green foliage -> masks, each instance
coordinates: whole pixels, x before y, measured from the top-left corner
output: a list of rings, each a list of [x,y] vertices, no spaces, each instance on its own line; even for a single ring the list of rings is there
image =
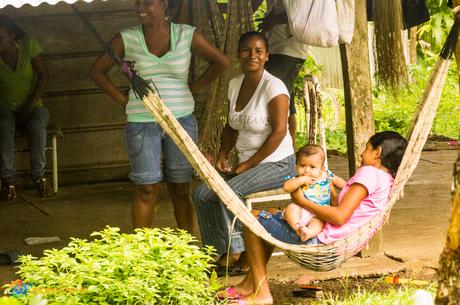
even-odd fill
[[[421,98],[426,86],[431,72],[433,68],[434,62],[425,61],[423,65],[417,65],[411,66],[409,70],[412,83],[407,87],[398,92],[398,96],[377,87],[373,87],[373,106],[375,127],[376,131],[392,130],[400,133],[406,135],[411,124],[413,115]],[[458,86],[458,75],[456,64],[452,63],[446,79],[442,93],[440,103],[433,124],[431,132],[457,139],[460,134],[460,120],[458,120],[458,113],[460,113],[460,92]],[[325,95],[329,90],[325,88],[322,95],[323,107],[323,112],[326,124],[326,138],[328,149],[335,149],[342,153],[346,153],[346,143],[343,92],[337,90]],[[298,147],[306,143],[306,134],[299,129],[303,126],[298,126],[298,129],[296,142]],[[336,107],[332,107],[336,103],[340,109],[340,121],[337,123],[331,118],[337,111]],[[301,95],[299,94],[297,102],[298,115],[303,115],[303,107],[300,101]]]
[[[22,305],[24,304],[17,299],[12,297],[8,297],[4,296],[5,297],[0,297],[0,305]]]
[[[207,274],[210,268],[212,249],[208,248],[202,250],[195,244],[196,240],[185,231],[168,229],[139,229],[133,234],[120,234],[118,228],[107,228],[102,231],[91,234],[99,237],[92,241],[83,239],[73,238],[67,247],[60,250],[45,250],[44,255],[40,260],[29,255],[21,257],[21,265],[18,272],[23,280],[34,287],[27,298],[42,296],[48,300],[48,305],[70,304],[216,304],[215,295],[218,285],[215,279],[210,281]]]
[[[411,75],[413,81],[408,88],[401,90],[397,97],[382,90],[374,89],[373,96],[374,114],[376,131],[393,130],[405,135],[410,126],[414,112],[426,86],[432,67],[422,66],[411,66]],[[460,95],[458,87],[456,66],[453,62],[444,85],[440,102],[433,124],[432,133],[441,134],[453,138],[457,138],[460,133],[460,122],[457,115],[460,109]]]
[[[452,9],[447,6],[447,0],[428,0],[427,3],[431,18],[428,22],[418,27],[418,41],[419,45],[418,54],[421,59],[434,59],[441,49],[443,44],[454,21],[452,15]]]
[[[254,13],[253,15],[254,17],[254,28],[257,30],[264,17],[267,10],[267,5],[266,1],[263,1]]]

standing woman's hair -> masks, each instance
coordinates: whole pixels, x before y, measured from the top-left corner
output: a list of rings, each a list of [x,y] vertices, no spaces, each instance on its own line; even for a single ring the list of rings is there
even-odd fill
[[[14,22],[14,20],[7,16],[2,14],[0,14],[0,28],[4,28],[6,30],[10,33],[13,33],[16,41],[24,37],[25,36],[25,32]]]
[[[241,48],[242,44],[243,44],[249,39],[253,37],[256,37],[262,40],[264,43],[267,53],[269,50],[269,44],[268,40],[265,35],[259,32],[254,31],[250,31],[241,35],[239,39],[238,46],[238,52]]]
[[[398,133],[391,131],[385,131],[374,134],[369,140],[370,145],[371,144],[374,149],[381,148],[381,153],[380,157],[382,165],[388,169],[389,169],[393,177],[395,177],[405,152],[407,145],[407,140]]]

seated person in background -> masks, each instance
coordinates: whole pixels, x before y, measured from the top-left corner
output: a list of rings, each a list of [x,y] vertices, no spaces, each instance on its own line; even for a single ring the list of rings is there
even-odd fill
[[[41,197],[47,197],[52,191],[51,186],[44,176],[46,163],[45,151],[49,113],[43,106],[42,96],[48,79],[45,64],[42,56],[40,47],[35,39],[25,34],[23,30],[8,16],[0,15],[0,141],[1,171],[0,176],[2,185],[0,197],[4,200],[12,200],[16,198],[14,182],[15,171],[13,163],[14,157],[14,136],[16,127],[23,128],[27,131],[31,156],[31,176]]]
[[[324,165],[325,155],[323,149],[317,145],[307,144],[298,151],[296,161],[297,177],[290,179],[285,182],[283,187],[285,191],[291,193],[300,188],[304,194],[305,198],[314,203],[325,206],[333,205],[337,206],[337,198],[334,187],[341,189],[345,186],[346,181],[341,178],[336,176],[329,170],[325,170]],[[295,203],[290,203],[283,212],[283,218],[289,225],[300,237],[303,242],[318,235],[323,230],[324,222],[308,211]]]

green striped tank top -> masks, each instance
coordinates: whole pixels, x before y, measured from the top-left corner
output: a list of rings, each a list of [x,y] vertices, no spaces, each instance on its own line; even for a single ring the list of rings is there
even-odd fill
[[[120,32],[124,43],[125,59],[131,61],[135,62],[134,68],[142,78],[153,81],[157,88],[164,103],[173,113],[176,118],[184,117],[192,113],[194,109],[194,100],[188,85],[188,75],[191,58],[191,44],[195,28],[188,25],[171,23],[170,50],[160,58],[149,52],[144,38],[142,25],[133,26]],[[133,91],[130,90],[128,103],[126,107],[127,122],[154,122],[155,118],[150,114],[143,104],[142,100],[136,98]]]

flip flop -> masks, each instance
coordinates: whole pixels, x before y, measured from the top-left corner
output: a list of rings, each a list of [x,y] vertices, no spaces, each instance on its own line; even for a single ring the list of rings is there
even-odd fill
[[[229,276],[236,276],[243,275],[247,274],[248,270],[244,270],[241,266],[233,265],[235,266],[217,266],[214,270],[216,273],[218,277]]]
[[[218,299],[223,300],[238,300],[242,295],[238,293],[236,289],[233,287],[229,287],[224,290],[220,291],[217,295]]]
[[[19,256],[23,254],[22,253],[19,249],[11,249],[13,250],[0,251],[0,266],[5,266],[15,264],[19,263],[18,262]]]

